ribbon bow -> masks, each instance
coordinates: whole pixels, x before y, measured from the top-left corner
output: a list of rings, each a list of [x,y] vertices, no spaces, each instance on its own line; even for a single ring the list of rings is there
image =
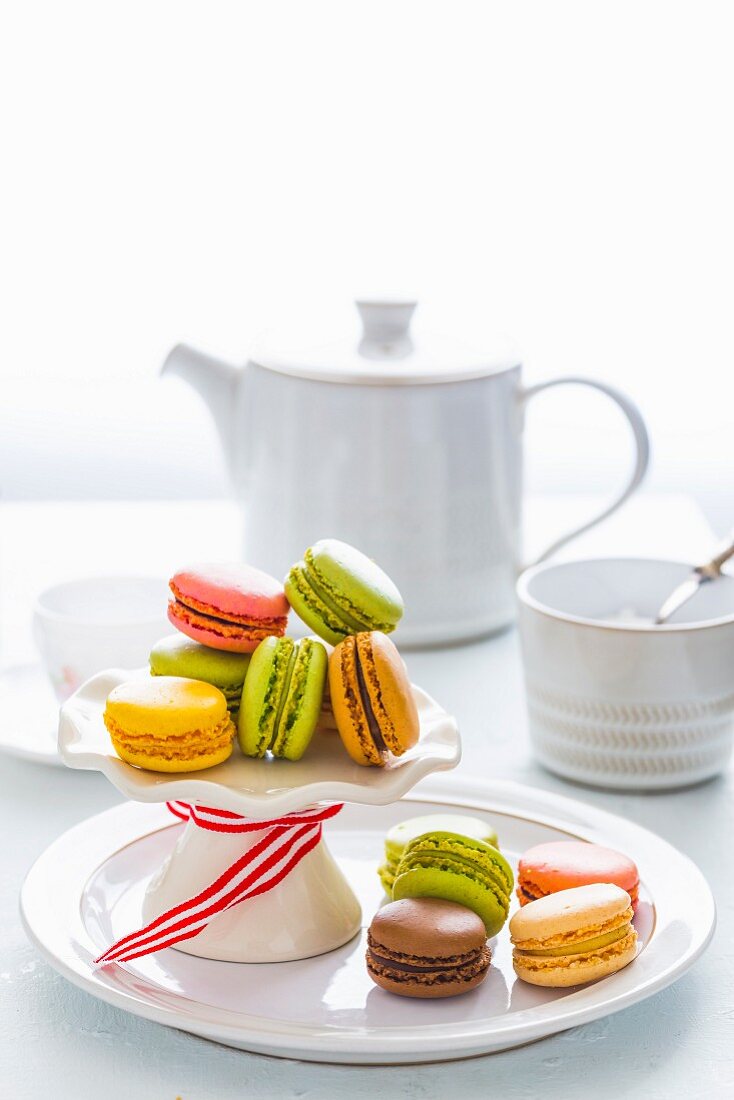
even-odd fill
[[[213,882],[195,896],[167,910],[147,925],[117,941],[95,960],[95,965],[102,966],[115,962],[121,963],[161,950],[198,935],[214,917],[248,899],[267,892],[277,886],[320,841],[323,821],[330,819],[341,811],[343,804],[317,806],[264,821],[254,821],[229,811],[179,801],[167,802],[168,810],[183,821],[191,821],[199,828],[222,833],[262,832],[262,837]]]

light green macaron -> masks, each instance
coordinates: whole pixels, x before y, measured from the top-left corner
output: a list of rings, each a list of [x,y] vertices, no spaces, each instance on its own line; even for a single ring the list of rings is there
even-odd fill
[[[453,832],[439,831],[424,834],[411,841],[407,846],[399,864],[393,888],[393,899],[398,900],[411,897],[437,897],[464,905],[478,914],[484,922],[488,938],[497,935],[507,919],[513,884],[513,873],[508,863],[496,848],[482,841]]]
[[[267,753],[294,761],[300,759],[310,743],[320,716],[328,665],[327,649],[314,638],[295,639],[270,637],[262,641],[252,655],[244,686],[238,721],[238,740],[244,755],[261,758]]]
[[[394,825],[387,833],[384,844],[385,852],[385,860],[378,868],[378,875],[388,896],[392,897],[392,889],[398,866],[408,844],[422,834],[441,831],[447,831],[470,837],[499,848],[497,833],[491,825],[475,817],[453,814],[432,814],[412,818]]]
[[[217,650],[203,645],[181,634],[165,636],[151,650],[149,660],[151,674],[155,676],[175,676],[204,681],[218,688],[226,697],[228,708],[233,712],[239,707],[244,680],[250,661],[250,655]]]
[[[335,539],[324,539],[315,543],[291,569],[285,581],[285,592],[291,605],[301,619],[322,638],[335,645],[349,635],[376,630],[387,634],[394,630],[403,614],[403,600],[396,586],[376,563],[348,544]]]

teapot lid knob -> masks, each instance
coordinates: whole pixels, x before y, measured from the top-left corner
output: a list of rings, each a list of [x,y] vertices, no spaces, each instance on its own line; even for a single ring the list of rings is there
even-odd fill
[[[413,343],[410,332],[410,322],[417,305],[416,301],[401,299],[360,299],[355,302],[363,324],[363,332],[358,348],[360,355],[370,359],[385,358],[402,358],[410,354],[413,349]]]

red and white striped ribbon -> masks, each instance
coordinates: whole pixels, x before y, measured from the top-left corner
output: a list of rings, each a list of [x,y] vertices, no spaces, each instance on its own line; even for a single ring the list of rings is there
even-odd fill
[[[195,896],[171,908],[144,927],[120,939],[95,960],[95,965],[102,966],[115,962],[123,962],[152,953],[198,935],[215,916],[250,898],[267,892],[277,886],[320,841],[323,822],[339,813],[344,804],[334,804],[324,807],[313,807],[277,818],[260,821],[245,818],[230,811],[177,801],[167,803],[169,810],[183,821],[191,820],[196,826],[211,831],[225,833],[262,832],[262,837],[211,884]]]

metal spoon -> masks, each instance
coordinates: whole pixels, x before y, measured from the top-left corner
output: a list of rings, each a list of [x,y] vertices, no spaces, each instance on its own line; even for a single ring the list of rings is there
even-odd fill
[[[696,594],[701,586],[721,576],[723,564],[734,556],[734,532],[722,546],[714,558],[705,564],[695,567],[691,573],[671,594],[662,605],[654,621],[655,625],[663,624],[680,608]]]

